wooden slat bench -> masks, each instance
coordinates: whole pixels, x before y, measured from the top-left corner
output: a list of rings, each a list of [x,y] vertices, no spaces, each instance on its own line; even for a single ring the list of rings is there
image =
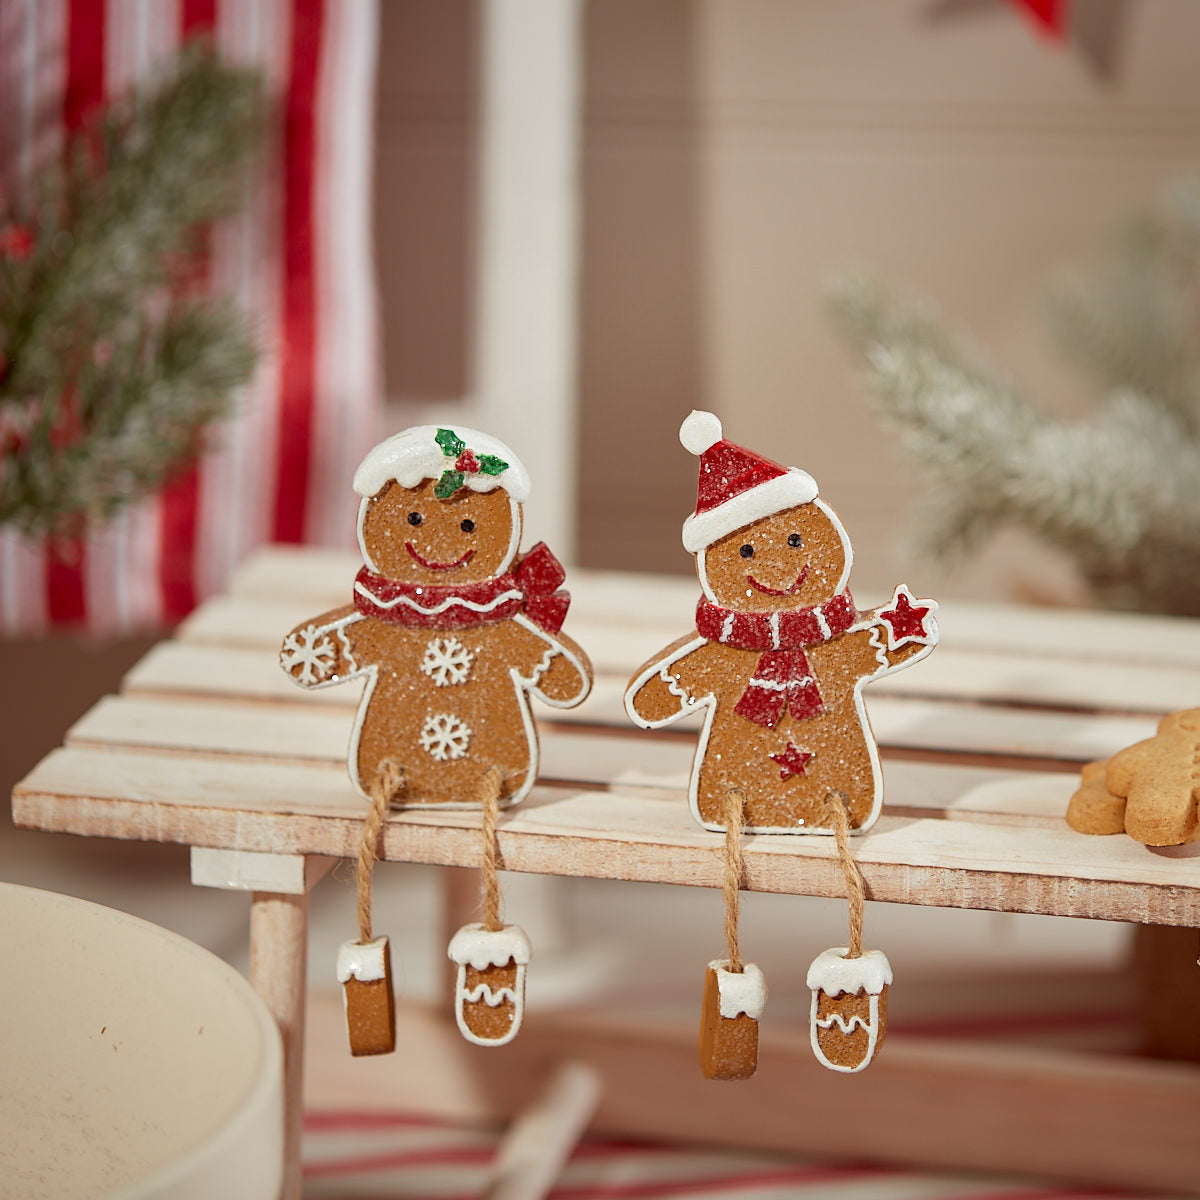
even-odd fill
[[[1124,837],[1088,838],[1069,830],[1062,818],[1081,763],[1149,735],[1162,712],[1195,704],[1200,693],[1200,622],[961,603],[941,608],[942,644],[929,660],[867,689],[868,706],[883,752],[887,788],[884,816],[854,847],[873,900],[1200,927],[1200,869],[1186,850],[1154,853]],[[237,573],[229,593],[205,605],[128,674],[120,695],[102,699],[13,793],[14,819],[21,826],[90,836],[176,842],[192,846],[194,881],[254,889],[252,976],[282,1021],[291,1090],[291,1195],[296,1193],[307,891],[329,860],[356,855],[364,806],[345,776],[345,752],[358,685],[307,693],[290,683],[275,662],[280,637],[299,620],[342,601],[357,564],[348,554],[277,549],[258,554]],[[697,592],[693,581],[574,571],[568,631],[590,652],[597,671],[596,691],[578,710],[538,710],[543,748],[542,780],[524,804],[502,815],[498,841],[504,867],[517,871],[720,887],[722,838],[694,825],[683,795],[695,740],[695,727],[648,734],[627,722],[620,700],[632,667],[687,628]],[[1131,1184],[1190,1187],[1200,1163],[1194,1131],[1200,1074],[1174,1064],[1015,1059],[960,1049],[954,1071],[937,1048],[905,1051],[901,1038],[854,1086],[865,1111],[883,1115],[909,1083],[941,1089],[931,1106],[950,1122],[965,1100],[1019,1085],[1040,1088],[1059,1125],[1038,1138],[1036,1121],[1026,1131],[1027,1166]],[[745,885],[751,890],[822,896],[844,896],[844,878],[830,838],[748,838]],[[477,814],[406,812],[387,817],[380,855],[389,860],[473,867],[479,854]],[[924,1141],[860,1145],[856,1151],[980,1166],[1013,1166],[1012,1147],[931,1127]],[[1122,1095],[1139,1097],[1135,1151],[1094,1135],[1105,1107]],[[716,1127],[751,1141],[773,1121],[754,1121],[752,1104]],[[847,1082],[796,1066],[810,1098]],[[599,1057],[617,1072],[621,1047],[641,1036],[624,1030]],[[636,1087],[614,1074],[605,1083],[634,1110]],[[789,1136],[796,1148],[838,1149],[838,1143],[804,1138],[798,1126]],[[772,1091],[761,1112],[792,1101]],[[582,1044],[596,1044],[595,1028],[571,1035]],[[504,1055],[519,1055],[526,1033]]]

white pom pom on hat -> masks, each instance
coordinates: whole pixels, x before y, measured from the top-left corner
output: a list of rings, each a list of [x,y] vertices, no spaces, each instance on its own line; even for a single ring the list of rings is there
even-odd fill
[[[689,452],[697,456],[702,454],[722,439],[723,435],[721,420],[714,414],[703,410],[692,410],[680,426],[679,437],[682,444]]]
[[[700,458],[696,510],[684,522],[682,534],[684,548],[692,554],[734,531],[772,514],[813,501],[818,493],[816,482],[808,473],[798,468],[787,468],[761,455],[725,440],[721,422],[714,413],[694,409],[681,424],[679,439],[685,448]]]

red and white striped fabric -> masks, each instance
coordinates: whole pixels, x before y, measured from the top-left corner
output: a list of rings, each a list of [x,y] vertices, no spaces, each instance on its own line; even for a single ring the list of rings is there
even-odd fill
[[[0,530],[0,632],[27,632],[67,623],[112,632],[175,621],[219,587],[238,560],[265,540],[346,544],[353,530],[352,470],[378,435],[380,403],[377,320],[370,229],[371,134],[378,23],[377,0],[0,0],[0,180],[10,195],[22,195],[37,164],[61,152],[65,132],[78,127],[90,111],[151,71],[193,34],[209,34],[228,59],[262,66],[276,102],[271,136],[242,213],[212,231],[207,264],[209,286],[234,297],[252,320],[262,355],[256,376],[238,398],[237,416],[213,433],[201,464],[152,500],[124,513],[108,527],[55,552],[46,545]]]

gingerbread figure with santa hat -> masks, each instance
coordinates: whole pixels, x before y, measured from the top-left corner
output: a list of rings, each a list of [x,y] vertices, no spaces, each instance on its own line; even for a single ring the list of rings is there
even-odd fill
[[[694,555],[701,591],[693,629],[639,668],[624,696],[627,713],[640,727],[659,728],[700,709],[706,714],[690,778],[689,798],[694,817],[708,829],[723,829],[726,798],[734,788],[743,796],[746,832],[832,834],[828,805],[832,793],[846,806],[851,831],[867,830],[879,815],[883,800],[882,770],[861,694],[866,684],[928,655],[938,640],[935,601],[915,598],[905,585],[898,586],[887,606],[859,612],[847,586],[853,557],[846,531],[807,471],[785,467],[725,439],[719,419],[712,413],[693,411],[681,425],[680,440],[700,460],[696,510],[683,524],[683,546]]]

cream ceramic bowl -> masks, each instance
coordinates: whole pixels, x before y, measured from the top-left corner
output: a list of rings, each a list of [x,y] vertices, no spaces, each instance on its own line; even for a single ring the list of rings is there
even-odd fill
[[[278,1031],[265,1006],[242,977],[220,959],[175,934],[120,912],[66,896],[0,883],[0,1197],[129,1200],[276,1200],[282,1175],[282,1057]]]

